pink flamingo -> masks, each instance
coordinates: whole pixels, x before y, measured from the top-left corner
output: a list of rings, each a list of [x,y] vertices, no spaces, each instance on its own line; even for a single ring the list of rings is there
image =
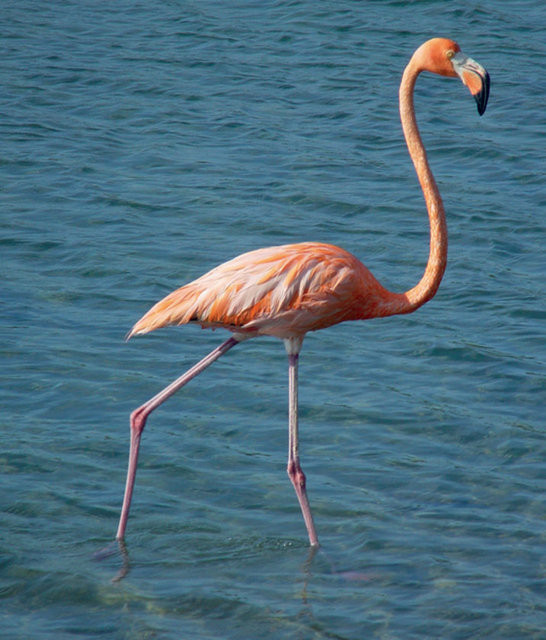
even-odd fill
[[[289,388],[289,442],[287,471],[297,495],[311,544],[314,548],[319,544],[306,492],[306,479],[300,464],[298,442],[298,404],[297,399],[298,357],[305,334],[345,321],[382,317],[413,312],[435,295],[444,273],[447,257],[447,231],[443,204],[417,127],[413,99],[414,87],[419,73],[426,71],[449,77],[460,77],[476,100],[480,116],[485,112],[489,91],[489,75],[483,67],[464,55],[454,40],[435,38],[426,42],[415,51],[403,74],[399,92],[401,121],[406,142],[425,198],[430,224],[430,250],[425,272],[418,284],[404,293],[393,293],[384,288],[372,274],[355,256],[336,246],[314,241],[260,249],[243,254],[219,266],[192,282],[176,290],[157,303],[135,324],[128,337],[146,333],[165,326],[193,323],[210,328],[221,327],[234,334],[194,366],[132,413],[130,423],[130,452],[124,499],[116,539],[124,539],[135,479],[141,435],[149,414],[173,394],[234,346],[247,339],[261,335],[275,336],[283,340],[288,354]]]

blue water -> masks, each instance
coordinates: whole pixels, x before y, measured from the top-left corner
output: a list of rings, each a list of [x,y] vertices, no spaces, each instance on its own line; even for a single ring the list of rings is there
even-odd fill
[[[4,1],[0,15],[0,189],[2,410],[0,416],[0,626],[3,638],[389,639],[546,637],[546,494],[544,288],[546,101],[546,6],[542,1],[294,2],[114,2]],[[125,479],[129,412],[224,339],[224,333],[183,327],[124,342],[129,327],[161,296],[226,259],[256,247],[306,240],[329,241],[354,252],[391,290],[404,291],[419,281],[427,255],[428,229],[422,198],[402,140],[397,111],[397,88],[403,68],[414,48],[433,35],[449,35],[491,72],[492,88],[488,111],[479,119],[473,99],[459,82],[424,75],[417,84],[416,105],[422,132],[447,209],[450,238],[449,268],[436,298],[413,315],[339,326],[305,338],[300,370],[301,454],[322,549],[311,555],[294,493],[286,475],[286,357],[281,342],[263,338],[237,347],[153,415],[145,432],[127,540],[127,555],[96,556],[114,538]]]

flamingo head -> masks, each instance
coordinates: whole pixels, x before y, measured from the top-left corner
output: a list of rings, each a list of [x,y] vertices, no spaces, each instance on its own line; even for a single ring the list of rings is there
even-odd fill
[[[419,47],[413,57],[420,71],[427,71],[450,77],[459,77],[476,100],[479,116],[485,112],[489,95],[490,81],[488,72],[479,64],[471,58],[463,54],[458,44],[452,40],[444,38],[433,38]]]

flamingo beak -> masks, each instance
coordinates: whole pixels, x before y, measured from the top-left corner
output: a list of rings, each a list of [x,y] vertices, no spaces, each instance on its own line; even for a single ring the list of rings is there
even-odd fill
[[[459,52],[452,57],[453,69],[474,97],[477,104],[478,112],[480,116],[485,112],[489,96],[490,82],[489,74],[482,66],[472,59]]]

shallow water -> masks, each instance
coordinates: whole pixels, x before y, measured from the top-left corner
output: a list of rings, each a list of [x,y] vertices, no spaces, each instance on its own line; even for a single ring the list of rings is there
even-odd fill
[[[546,12],[542,2],[329,2],[162,3],[10,2],[1,11],[0,136],[3,403],[0,421],[1,525],[0,622],[5,638],[111,637],[120,638],[542,638],[545,624],[544,257],[544,170],[546,81],[542,69]],[[286,476],[286,357],[281,342],[264,338],[238,346],[152,416],[145,433],[127,540],[127,555],[96,556],[114,537],[125,479],[129,412],[226,337],[187,326],[124,342],[126,331],[162,295],[232,256],[255,247],[305,240],[331,241],[357,254],[390,289],[404,291],[419,281],[427,254],[426,212],[401,136],[396,103],[400,74],[414,48],[431,35],[450,35],[491,72],[492,88],[488,110],[481,119],[462,85],[429,76],[418,80],[416,102],[420,124],[448,213],[450,253],[447,273],[435,299],[411,316],[343,325],[306,337],[300,365],[301,455],[322,549],[311,554],[293,491]]]

